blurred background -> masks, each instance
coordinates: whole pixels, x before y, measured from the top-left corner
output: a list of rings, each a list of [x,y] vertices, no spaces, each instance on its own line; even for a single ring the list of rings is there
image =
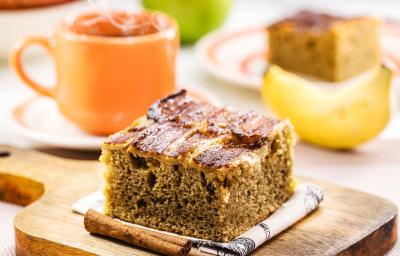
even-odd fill
[[[260,93],[266,65],[262,60],[255,58],[250,64],[247,73],[237,71],[237,63],[242,57],[235,49],[241,49],[249,55],[253,49],[265,47],[267,39],[257,34],[269,24],[297,11],[306,9],[338,15],[351,16],[367,15],[382,18],[391,23],[383,43],[390,49],[391,57],[386,65],[393,68],[392,88],[390,93],[392,110],[390,120],[381,133],[366,143],[351,150],[333,150],[308,144],[300,141],[295,150],[295,172],[299,175],[306,175],[380,195],[393,201],[400,207],[400,190],[398,184],[400,177],[400,123],[397,100],[400,96],[399,79],[396,73],[400,67],[400,12],[400,2],[395,0],[360,0],[318,1],[284,0],[278,1],[256,0],[221,0],[173,1],[174,5],[168,6],[160,1],[115,0],[93,1],[72,0],[44,7],[0,9],[0,143],[17,147],[37,149],[52,154],[81,159],[97,159],[99,152],[97,147],[104,137],[86,134],[60,116],[53,102],[45,100],[28,109],[24,109],[32,98],[37,97],[36,93],[26,86],[11,69],[8,60],[9,52],[16,40],[29,35],[51,35],[57,22],[63,17],[72,13],[94,8],[114,8],[130,10],[141,10],[146,4],[148,8],[169,10],[180,21],[182,45],[178,55],[176,75],[177,84],[193,90],[200,95],[216,104],[229,105],[241,111],[255,110],[260,113],[273,115],[271,109],[264,103]],[[23,59],[27,72],[33,79],[50,86],[56,82],[54,63],[45,50],[38,46],[31,46],[25,53]],[[12,218],[22,207],[0,202],[0,255],[14,255]],[[216,54],[217,63],[212,64],[205,54],[218,38],[233,35],[237,37],[239,31],[258,31],[255,34],[233,43]],[[399,244],[388,255],[400,255]]]

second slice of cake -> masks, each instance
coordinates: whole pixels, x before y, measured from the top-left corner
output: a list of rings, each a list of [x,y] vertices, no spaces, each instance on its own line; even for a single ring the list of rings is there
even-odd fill
[[[293,194],[292,164],[293,130],[288,120],[281,121],[251,112],[243,113],[236,112],[229,108],[219,108],[206,103],[196,102],[187,97],[184,90],[156,102],[148,111],[146,117],[139,118],[130,127],[112,136],[103,144],[101,160],[106,165],[105,210],[108,215],[127,221],[188,236],[226,242],[238,236],[254,225],[263,220],[281,206]]]
[[[368,17],[345,18],[324,14],[315,13],[307,11],[303,11],[291,17],[282,20],[268,27],[269,43],[269,61],[274,64],[278,65],[285,69],[306,74],[331,81],[340,81],[348,79],[375,66],[380,62],[379,31],[379,23],[376,19]]]

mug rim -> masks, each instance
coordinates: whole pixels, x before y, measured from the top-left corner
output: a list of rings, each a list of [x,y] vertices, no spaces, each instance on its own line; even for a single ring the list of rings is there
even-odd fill
[[[135,13],[147,12],[150,13],[159,13],[168,19],[171,24],[167,28],[157,32],[143,35],[119,36],[102,36],[96,35],[80,34],[69,31],[63,27],[63,21],[71,17],[76,17],[81,15],[94,13],[98,13],[100,11],[93,10],[80,12],[68,15],[62,18],[58,24],[55,29],[55,34],[59,34],[63,36],[66,40],[75,41],[91,42],[114,43],[138,43],[152,41],[165,38],[169,39],[173,39],[178,33],[179,29],[177,21],[171,16],[163,12],[155,11],[144,9],[145,10],[133,11],[128,12]],[[125,11],[123,10],[114,9],[110,11]]]

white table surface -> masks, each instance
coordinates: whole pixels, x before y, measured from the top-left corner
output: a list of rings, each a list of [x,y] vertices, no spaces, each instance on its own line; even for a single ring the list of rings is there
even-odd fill
[[[295,152],[296,156],[295,169],[297,174],[310,176],[316,178],[329,181],[385,197],[400,206],[400,120],[396,116],[387,129],[376,139],[352,152],[338,152],[325,150],[300,143],[296,147]],[[235,87],[215,79],[204,73],[194,57],[193,48],[189,46],[184,46],[180,53],[178,67],[178,80],[180,84],[204,88],[215,94],[221,100],[223,104],[230,105],[240,110],[253,110],[263,113],[269,113],[262,103],[258,92]],[[11,129],[7,117],[12,106],[33,95],[32,91],[25,87],[10,70],[7,63],[0,63],[0,144],[5,144],[27,148],[32,148],[39,145],[20,136]],[[243,0],[235,2],[232,12],[225,25],[225,29],[232,29],[255,25],[264,24],[271,20],[300,6],[310,5],[302,1],[247,1]],[[320,8],[351,13],[363,12],[400,18],[400,2],[392,1],[335,1],[336,5],[322,1],[313,1],[313,8]],[[21,207],[0,202],[0,255],[15,255],[12,221],[15,214],[22,209]],[[47,58],[39,57],[27,61],[30,70],[38,80],[50,82],[55,79]],[[400,242],[399,244],[387,255],[400,255]],[[346,8],[342,8],[343,3],[347,3]],[[52,152],[52,148],[46,151]]]

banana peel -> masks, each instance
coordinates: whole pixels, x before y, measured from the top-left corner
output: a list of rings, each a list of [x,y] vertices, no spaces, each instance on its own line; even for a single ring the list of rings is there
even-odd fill
[[[280,118],[289,118],[300,138],[311,143],[334,149],[351,149],[372,139],[384,129],[390,120],[391,112],[390,91],[392,74],[390,70],[383,65],[379,65],[364,79],[350,84],[337,86],[318,86],[307,80],[286,71],[277,66],[271,66],[264,77],[264,82],[261,90],[262,98],[276,116]]]

